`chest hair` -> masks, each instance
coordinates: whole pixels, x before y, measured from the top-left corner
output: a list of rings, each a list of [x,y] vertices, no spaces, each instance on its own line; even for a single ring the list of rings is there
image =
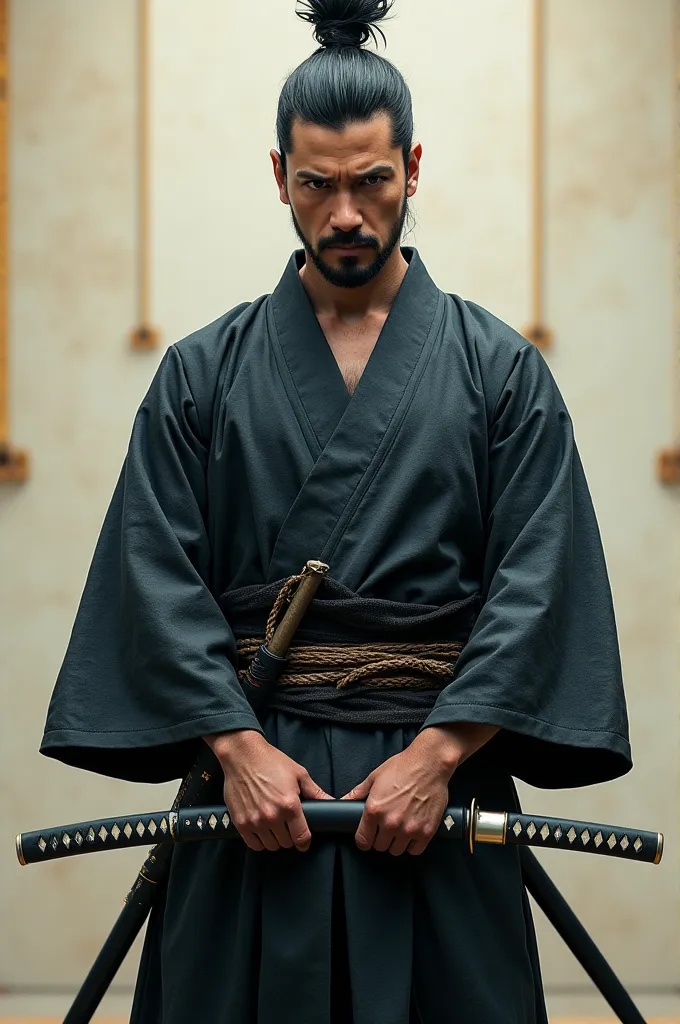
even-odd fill
[[[387,316],[374,317],[369,320],[351,325],[331,321],[324,317],[319,317],[319,321],[338,365],[349,394],[354,393],[376,343]]]

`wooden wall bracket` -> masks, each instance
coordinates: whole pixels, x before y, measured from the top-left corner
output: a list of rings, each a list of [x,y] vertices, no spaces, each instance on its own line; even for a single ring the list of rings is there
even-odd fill
[[[150,326],[140,326],[132,330],[130,337],[130,342],[131,348],[141,351],[146,351],[158,348],[160,341],[160,333],[158,329]]]
[[[680,264],[677,257],[678,250],[677,241],[680,231],[680,133],[678,129],[680,125],[680,3],[676,0],[673,6],[674,20],[674,49],[675,85],[675,114],[676,128],[675,151],[675,209],[676,255],[675,270],[676,292],[680,281]],[[656,458],[656,476],[663,485],[680,485],[680,443],[658,451]],[[680,433],[677,408],[679,397],[678,393],[679,367],[678,363],[680,336],[680,325],[676,311],[675,336],[676,350],[675,354],[673,400],[675,408],[675,436]]]
[[[151,325],[150,309],[151,251],[150,147],[150,66],[150,0],[137,0],[138,6],[138,220],[138,325],[130,334],[130,346],[137,351],[155,350],[160,344],[160,331]]]
[[[0,483],[24,483],[28,478],[30,465],[28,451],[13,449],[6,445],[0,447]]]
[[[657,475],[660,482],[667,485],[676,485],[680,484],[680,446],[677,447],[664,449],[657,455]]]
[[[545,55],[544,8],[545,0],[533,0],[533,107],[532,130],[532,289],[532,321],[521,331],[524,337],[542,350],[549,348],[553,340],[553,333],[544,322],[543,313],[544,271],[544,191],[545,185],[544,162],[544,110],[545,80],[544,67]]]
[[[9,77],[8,14],[9,0],[0,0],[0,483],[20,483],[25,481],[29,474],[29,459],[27,451],[13,448],[9,439],[9,387],[8,282],[9,275],[8,212],[9,195],[8,174]]]

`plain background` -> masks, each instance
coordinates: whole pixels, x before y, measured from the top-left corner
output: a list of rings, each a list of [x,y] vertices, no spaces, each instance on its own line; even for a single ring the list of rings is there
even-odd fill
[[[136,4],[131,0],[14,0],[11,15],[11,309],[13,440],[30,450],[34,469],[27,485],[0,489],[0,614],[2,693],[0,734],[0,982],[8,986],[67,986],[79,983],[114,919],[142,858],[136,851],[19,870],[14,857],[15,831],[169,804],[176,787],[135,787],[68,769],[37,755],[46,706],[63,654],[96,538],[126,447],[131,420],[162,353],[132,353],[127,339],[136,317]],[[667,990],[678,978],[678,496],[655,480],[655,453],[676,439],[680,404],[676,386],[677,337],[676,76],[673,0],[552,0],[547,5],[547,96],[546,314],[556,342],[547,357],[572,413],[604,540],[615,598],[630,709],[635,769],[620,782],[580,791],[553,793],[524,789],[525,809],[667,831],[667,855],[658,869],[554,853],[544,862],[626,982]],[[293,16],[294,0],[156,0],[152,26],[153,309],[164,347],[240,302],[272,290],[296,241],[274,186],[269,160],[278,91],[286,73],[314,49],[308,27]],[[418,138],[425,149],[411,237],[439,287],[477,301],[520,330],[530,317],[531,4],[526,0],[397,0],[387,53],[412,85]],[[586,978],[558,939],[540,922],[545,975],[552,988],[581,987]],[[134,957],[121,972],[121,983],[134,978]]]

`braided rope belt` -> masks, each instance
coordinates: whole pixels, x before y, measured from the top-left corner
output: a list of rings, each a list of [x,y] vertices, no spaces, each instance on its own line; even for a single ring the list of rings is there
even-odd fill
[[[358,684],[381,688],[434,689],[438,682],[441,688],[451,680],[456,662],[463,648],[463,643],[390,643],[356,644],[292,645],[288,652],[288,662],[279,681],[279,687],[332,686],[338,689]],[[302,576],[295,576],[287,580],[278,595],[267,621],[264,642],[270,642],[284,608]],[[252,660],[263,641],[262,637],[238,639],[239,677],[245,675]]]

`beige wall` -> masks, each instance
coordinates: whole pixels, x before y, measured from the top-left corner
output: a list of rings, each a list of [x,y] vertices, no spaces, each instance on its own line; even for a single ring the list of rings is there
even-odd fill
[[[19,871],[12,857],[16,829],[165,804],[173,787],[136,787],[63,768],[36,755],[46,704],[63,652],[97,533],[123,455],[131,418],[157,363],[157,355],[132,354],[126,336],[134,321],[135,5],[132,0],[15,0],[12,6],[12,309],[14,437],[32,451],[34,470],[27,486],[0,490],[0,572],[3,712],[0,718],[0,984],[71,984],[81,978],[116,914],[141,857],[133,852]],[[636,768],[626,780],[589,790],[551,794],[525,789],[526,808],[665,829],[673,841],[659,869],[554,854],[545,861],[626,981],[663,986],[677,982],[677,809],[678,803],[677,494],[660,489],[653,476],[654,454],[673,439],[675,414],[674,111],[671,0],[552,0],[548,5],[548,319],[557,336],[550,362],[572,411],[607,550],[618,615],[630,704]],[[269,162],[277,91],[287,71],[311,51],[309,29],[293,17],[291,3],[158,0],[153,6],[154,315],[167,343],[275,284],[295,238],[273,187]],[[425,151],[414,240],[439,286],[477,300],[519,328],[529,315],[529,0],[437,1],[399,0],[387,54],[405,71],[413,90],[418,135]],[[585,977],[546,928],[541,930],[546,976],[555,985],[582,985]],[[132,979],[132,961],[120,978]]]

